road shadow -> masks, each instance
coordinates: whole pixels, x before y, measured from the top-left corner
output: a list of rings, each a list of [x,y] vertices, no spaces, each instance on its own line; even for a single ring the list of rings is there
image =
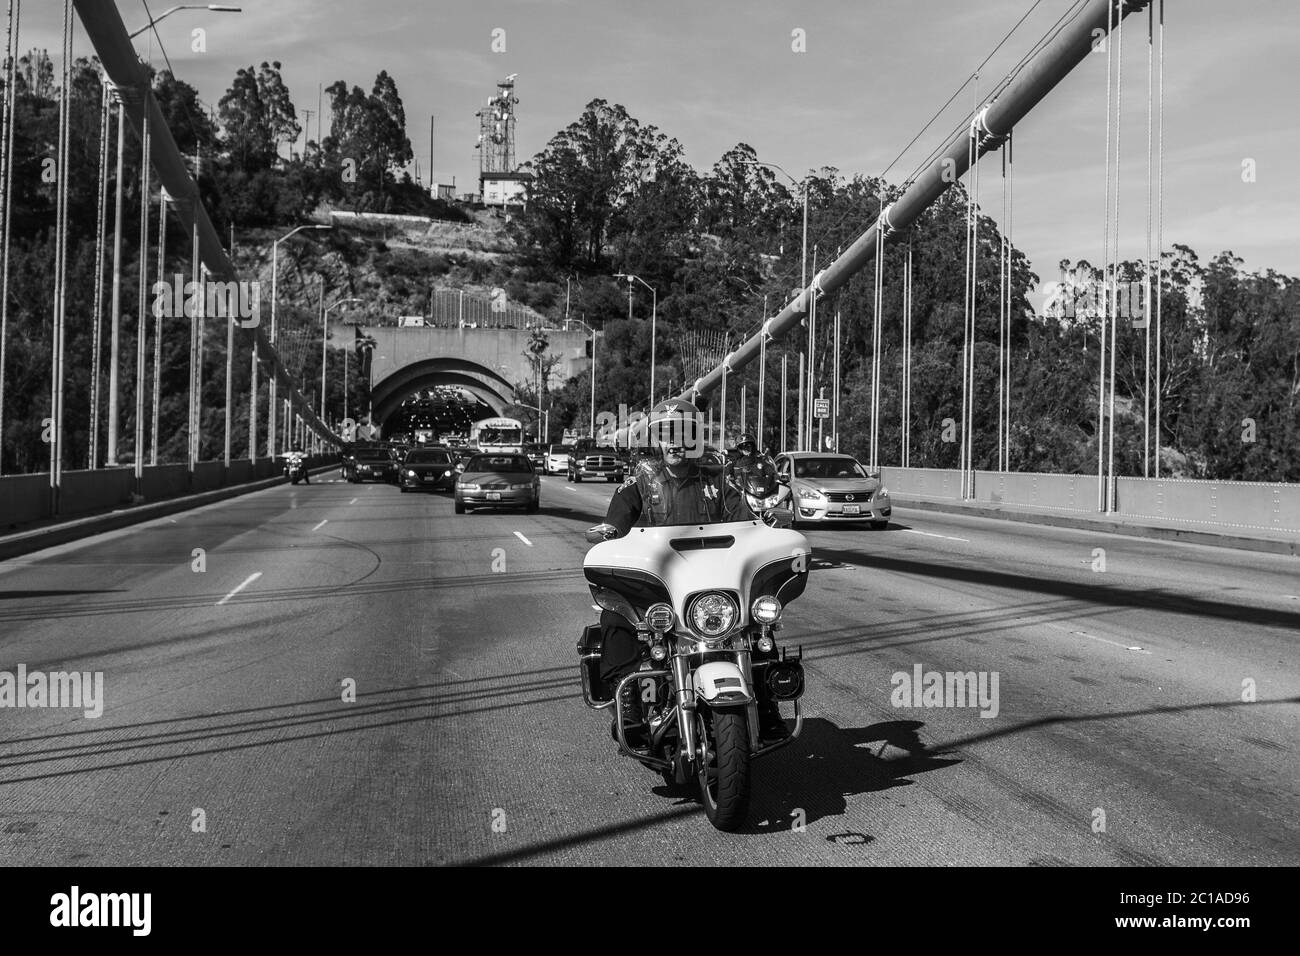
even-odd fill
[[[817,546],[815,557],[826,562],[894,572],[902,574],[1071,599],[1092,605],[1172,612],[1241,623],[1300,629],[1300,611],[1264,608],[1206,598],[1187,592],[1174,592],[1161,588],[1130,587],[1104,579],[1106,575],[1093,575],[1086,582],[1045,577],[1043,573],[1031,575],[957,563],[952,560],[929,561],[887,553],[868,553],[856,550]]]
[[[923,722],[908,720],[882,722],[859,728],[843,728],[823,717],[805,720],[801,734],[792,744],[756,762],[749,816],[742,833],[766,834],[790,831],[795,824],[809,824],[826,817],[842,815],[847,809],[847,797],[911,785],[910,776],[959,764],[960,758],[946,756],[946,751],[929,749],[918,739]],[[686,802],[698,799],[694,782],[687,787],[659,785],[652,792]]]

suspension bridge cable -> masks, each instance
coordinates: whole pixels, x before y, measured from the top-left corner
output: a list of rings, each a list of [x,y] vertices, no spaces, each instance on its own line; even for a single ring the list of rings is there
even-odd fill
[[[1106,93],[1105,178],[1103,248],[1101,268],[1102,294],[1100,298],[1103,303],[1099,311],[1100,316],[1097,431],[1098,511],[1105,512],[1107,508],[1104,465],[1105,437],[1105,393],[1107,309],[1105,302],[1107,290],[1106,284],[1109,267],[1111,162],[1110,137],[1112,125],[1111,111],[1112,47],[1114,4],[1107,2],[1107,32],[1105,40],[1107,61]]]
[[[16,53],[22,0],[10,0],[8,7],[8,22],[4,68],[5,72],[2,108],[3,125],[0,129],[0,218],[0,293],[0,476],[3,472],[6,347],[9,292],[9,261],[12,196],[12,161],[14,141],[14,105],[15,101]]]

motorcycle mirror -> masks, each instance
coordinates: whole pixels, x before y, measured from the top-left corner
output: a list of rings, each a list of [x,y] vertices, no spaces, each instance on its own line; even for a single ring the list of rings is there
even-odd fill
[[[603,523],[587,530],[585,533],[586,540],[590,543],[595,544],[601,543],[612,537],[616,530],[612,525]]]
[[[777,475],[776,480],[778,484],[788,486],[790,483],[790,477],[787,475]]]
[[[463,473],[465,469],[464,463],[458,462],[455,467],[456,473]]]

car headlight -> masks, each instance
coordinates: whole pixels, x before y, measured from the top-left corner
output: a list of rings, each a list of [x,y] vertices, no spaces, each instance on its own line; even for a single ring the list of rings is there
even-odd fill
[[[780,619],[782,611],[782,605],[776,597],[769,595],[764,595],[755,599],[751,606],[751,617],[760,624],[772,624]]]
[[[532,488],[532,482],[525,482],[523,483],[513,483],[509,486],[511,490],[528,490]]]
[[[719,592],[707,592],[693,600],[687,612],[692,626],[698,633],[707,638],[715,638],[723,636],[731,630],[737,620],[738,608],[736,601],[726,594]]]
[[[800,488],[798,494],[801,499],[812,500],[820,500],[824,497],[821,492],[815,489],[804,488]]]
[[[476,483],[462,483],[460,486],[461,490],[467,492],[472,492],[476,493],[480,491],[480,486]]]
[[[882,485],[877,493],[877,497],[888,497],[889,493],[886,487]]]
[[[406,473],[408,477],[417,477],[416,472],[412,469],[408,469]]]

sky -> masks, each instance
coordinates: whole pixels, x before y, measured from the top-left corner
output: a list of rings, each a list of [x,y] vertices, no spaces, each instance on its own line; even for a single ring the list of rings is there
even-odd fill
[[[340,79],[368,91],[380,69],[392,74],[404,101],[411,144],[427,182],[430,114],[435,116],[434,169],[440,183],[456,178],[457,194],[474,190],[478,168],[476,113],[506,74],[517,73],[517,158],[527,160],[596,97],[624,105],[633,116],[680,141],[692,166],[706,172],[725,151],[741,141],[796,176],[829,165],[846,175],[882,173],[899,183],[965,119],[976,92],[972,83],[898,162],[897,155],[1021,20],[1026,18],[982,69],[978,88],[986,93],[1073,4],[1072,0],[714,0],[708,2],[603,0],[243,0],[241,13],[180,10],[157,26],[175,72],[215,105],[239,68],[278,58],[298,110],[317,109],[318,89]],[[1246,269],[1300,275],[1300,188],[1292,171],[1300,150],[1300,55],[1300,5],[1291,0],[1262,0],[1239,6],[1206,0],[1169,0],[1166,4],[1164,241],[1192,246],[1204,261],[1228,248],[1244,259]],[[1099,53],[1078,66],[1016,128],[1013,238],[1044,282],[1056,279],[1059,259],[1101,261],[1105,218],[1106,55]],[[1120,190],[1120,253],[1127,259],[1145,253],[1147,212],[1147,17],[1129,16],[1124,36]],[[20,48],[60,48],[61,3],[25,4]],[[981,197],[986,214],[1001,215],[1001,164],[991,156],[982,167]],[[129,30],[149,22],[142,0],[117,0]],[[144,33],[135,42],[141,56],[163,66],[156,38]],[[192,51],[194,29],[206,32],[206,52]],[[804,31],[806,52],[792,51],[794,30]],[[1245,162],[1253,161],[1253,182],[1242,181]],[[171,4],[154,0],[155,16]],[[83,34],[76,53],[89,53]]]

